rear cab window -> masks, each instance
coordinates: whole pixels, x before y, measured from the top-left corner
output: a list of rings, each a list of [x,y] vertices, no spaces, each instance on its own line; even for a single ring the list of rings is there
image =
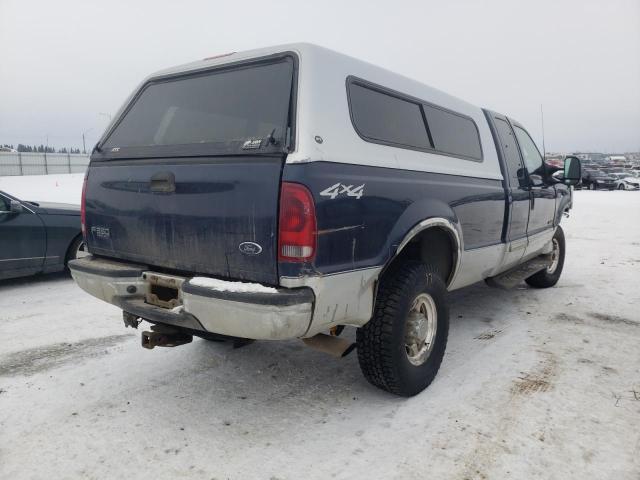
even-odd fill
[[[208,154],[242,154],[249,150],[254,153],[282,151],[291,133],[292,121],[292,91],[294,83],[294,57],[285,56],[281,58],[222,67],[211,70],[150,81],[140,91],[100,147],[103,154],[119,157],[128,156],[160,156],[167,154],[172,156]]]

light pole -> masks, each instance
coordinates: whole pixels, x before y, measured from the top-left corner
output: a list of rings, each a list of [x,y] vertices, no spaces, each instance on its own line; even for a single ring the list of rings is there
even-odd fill
[[[93,130],[93,128],[91,128],[82,133],[83,149],[83,154],[86,154],[85,134],[86,134]]]

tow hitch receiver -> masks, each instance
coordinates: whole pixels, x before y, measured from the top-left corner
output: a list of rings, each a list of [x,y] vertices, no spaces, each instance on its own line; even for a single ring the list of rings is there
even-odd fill
[[[155,325],[151,326],[151,331],[142,331],[141,343],[143,348],[152,349],[157,346],[162,347],[174,347],[192,342],[193,336],[185,333],[178,329],[162,325]]]

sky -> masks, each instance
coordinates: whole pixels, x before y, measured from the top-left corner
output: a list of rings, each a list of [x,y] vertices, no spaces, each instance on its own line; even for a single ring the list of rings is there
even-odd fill
[[[315,43],[390,69],[478,105],[501,112],[523,123],[542,148],[541,107],[544,112],[545,147],[548,152],[592,151],[615,152],[640,151],[640,0],[432,1],[284,1],[213,1],[183,0],[170,2],[141,0],[0,0],[0,143],[48,144],[55,147],[81,147],[84,132],[89,150],[125,99],[147,74],[163,68],[223,53],[300,41]]]

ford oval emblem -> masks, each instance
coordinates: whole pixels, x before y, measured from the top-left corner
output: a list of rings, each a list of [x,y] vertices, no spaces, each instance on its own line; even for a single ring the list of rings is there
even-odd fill
[[[258,244],[254,242],[243,242],[239,244],[239,251],[244,254],[249,255],[257,255],[261,253],[262,251],[262,247]]]

